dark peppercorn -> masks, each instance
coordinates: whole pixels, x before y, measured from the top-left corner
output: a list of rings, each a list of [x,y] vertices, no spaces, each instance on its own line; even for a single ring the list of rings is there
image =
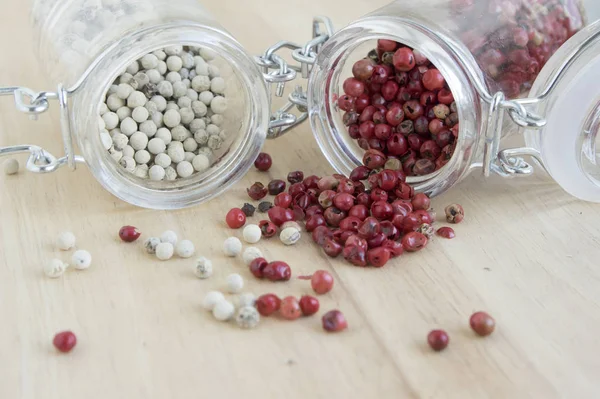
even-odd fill
[[[248,203],[244,203],[243,207],[241,208],[244,213],[247,217],[252,217],[254,214],[256,209],[253,205]]]
[[[263,201],[259,203],[258,207],[258,211],[261,213],[266,213],[270,209],[274,206],[273,205],[271,202],[267,201]]]

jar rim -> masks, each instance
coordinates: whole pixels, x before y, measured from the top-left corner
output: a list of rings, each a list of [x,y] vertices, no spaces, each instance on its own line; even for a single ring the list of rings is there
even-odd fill
[[[101,144],[97,128],[94,132],[95,118],[87,119],[85,132],[74,132],[85,160],[92,173],[105,189],[124,201],[140,207],[156,209],[177,209],[195,205],[217,196],[241,179],[253,164],[265,141],[269,119],[269,102],[267,89],[259,69],[240,44],[228,34],[208,26],[192,23],[171,23],[155,26],[134,32],[122,39],[116,47],[97,62],[92,71],[81,85],[80,101],[73,101],[73,114],[97,115],[102,98],[120,71],[145,54],[172,45],[200,46],[216,51],[223,60],[230,64],[241,86],[245,109],[239,133],[223,156],[206,173],[197,173],[188,178],[157,182],[137,177],[119,166]]]

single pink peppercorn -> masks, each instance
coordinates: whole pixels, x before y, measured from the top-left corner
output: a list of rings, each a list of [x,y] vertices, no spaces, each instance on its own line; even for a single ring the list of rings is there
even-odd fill
[[[281,303],[281,299],[277,295],[273,294],[266,294],[261,296],[256,300],[255,305],[259,313],[263,316],[269,316],[276,312],[280,309]]]
[[[494,319],[490,315],[485,312],[480,311],[473,314],[470,318],[470,325],[474,332],[480,336],[487,336],[493,333],[496,324]]]
[[[448,227],[442,227],[437,230],[437,235],[444,238],[451,239],[455,237],[455,232],[452,228]]]
[[[229,227],[233,229],[239,229],[245,224],[246,220],[246,216],[243,211],[239,208],[233,208],[226,214],[226,222]]]
[[[434,351],[438,352],[444,350],[448,345],[449,341],[449,337],[447,333],[443,330],[433,330],[428,334],[427,339],[429,345]]]
[[[263,171],[267,171],[271,168],[272,164],[272,159],[270,155],[266,153],[262,152],[264,153],[260,153],[254,163],[255,166],[258,170]]]
[[[312,296],[306,295],[302,296],[299,302],[299,305],[304,316],[310,316],[318,312],[320,305],[319,300]]]
[[[53,340],[53,344],[60,352],[67,353],[71,351],[75,346],[77,342],[77,339],[74,333],[70,331],[64,331],[56,334]]]
[[[348,326],[347,322],[342,312],[338,310],[332,310],[323,315],[322,320],[323,329],[329,332],[338,332],[343,330],[347,328]]]
[[[323,270],[317,270],[312,276],[311,281],[311,285],[313,289],[317,294],[322,295],[330,291],[333,287],[334,283],[334,279],[332,275],[328,272]]]
[[[141,233],[136,227],[132,226],[123,226],[119,231],[119,236],[122,241],[127,242],[133,242],[137,240],[141,235]]]
[[[279,312],[282,317],[287,320],[296,320],[302,315],[302,311],[299,302],[296,298],[292,296],[288,296],[283,299],[280,306]]]
[[[262,273],[265,278],[271,281],[288,281],[291,277],[291,270],[290,266],[286,263],[282,261],[274,261],[269,263],[263,268]]]

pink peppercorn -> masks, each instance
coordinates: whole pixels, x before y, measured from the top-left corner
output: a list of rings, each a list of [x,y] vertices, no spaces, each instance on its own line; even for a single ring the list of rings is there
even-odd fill
[[[287,320],[296,320],[302,315],[302,311],[299,302],[294,296],[289,296],[284,298],[281,302],[280,309],[279,307],[279,312],[282,317]]]
[[[443,330],[432,330],[428,335],[427,340],[429,345],[434,351],[438,352],[444,350],[448,345],[449,341],[449,337],[447,333]]]
[[[312,296],[306,295],[302,296],[299,302],[299,305],[304,316],[309,316],[314,314],[318,312],[320,305],[318,299]]]
[[[338,310],[332,310],[323,315],[322,320],[322,325],[324,329],[329,332],[338,332],[343,330],[347,328],[348,326],[347,322],[342,312]]]
[[[119,236],[122,241],[127,242],[133,242],[137,240],[141,235],[141,233],[136,227],[132,226],[123,226],[119,231]]]
[[[263,316],[269,316],[279,310],[281,305],[281,299],[277,295],[273,294],[266,294],[261,296],[256,300],[255,305],[259,313]]]
[[[313,289],[317,294],[322,295],[332,290],[334,284],[334,280],[332,276],[329,272],[322,270],[318,270],[312,275],[311,280],[311,285]]]
[[[268,171],[272,165],[272,159],[270,155],[264,152],[259,154],[254,164],[257,169],[261,171]]]
[[[71,351],[75,346],[77,342],[77,339],[74,333],[70,331],[64,331],[56,334],[53,340],[53,344],[60,352],[67,353]]]

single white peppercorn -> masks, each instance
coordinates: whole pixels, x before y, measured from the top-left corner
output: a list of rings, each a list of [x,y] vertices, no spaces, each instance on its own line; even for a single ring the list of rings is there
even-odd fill
[[[155,104],[156,104],[158,111],[163,112],[165,109],[167,105],[167,100],[162,96],[156,95],[158,96],[153,96],[150,101]]]
[[[136,107],[132,112],[132,118],[135,122],[140,123],[141,123],[147,120],[149,116],[149,110],[145,107]]]
[[[183,161],[185,156],[183,147],[175,146],[173,146],[168,148],[167,153],[171,159],[173,163],[179,163]]]
[[[144,105],[144,108],[148,111],[149,115],[150,115],[155,112],[158,112],[158,107],[155,102],[149,101]]]
[[[223,123],[225,118],[224,117],[222,114],[215,114],[211,116],[211,120],[212,124],[213,124],[220,127]]]
[[[243,232],[243,237],[246,242],[252,244],[254,244],[260,241],[262,234],[262,232],[259,226],[255,224],[249,224],[244,227]]]
[[[149,79],[147,75],[143,72],[138,72],[138,73],[134,75],[133,79],[137,84],[139,89],[143,88],[145,85],[149,83]],[[209,71],[210,73],[210,68]]]
[[[221,96],[217,96],[211,101],[210,106],[212,111],[217,114],[221,114],[225,112],[227,109],[227,99]]]
[[[190,101],[193,101],[198,100],[198,96],[199,94],[194,90],[190,88],[188,88],[186,92],[186,97],[190,99]],[[193,77],[192,78],[193,80]]]
[[[118,151],[113,148],[112,147],[109,151],[109,153],[111,157],[115,162],[119,162],[123,155],[122,151]]]
[[[178,125],[171,130],[172,139],[179,142],[183,142],[186,138],[191,137],[191,133],[182,125]]]
[[[133,75],[139,72],[140,67],[138,62],[137,61],[133,61],[126,69],[126,72]],[[79,21],[75,21],[81,23],[86,30],[87,28],[87,26]],[[106,2],[107,1],[103,2],[106,3]],[[105,6],[107,5],[105,4],[104,4]]]
[[[151,69],[146,71],[146,75],[148,76],[150,83],[151,83],[156,85],[163,80],[163,78],[159,71],[156,69]]]
[[[157,130],[157,126],[155,122],[152,120],[149,120],[142,122],[139,127],[139,131],[143,133],[147,138],[152,137],[156,134]],[[152,115],[156,115],[162,119],[162,115],[158,112],[157,112]]]
[[[173,101],[169,101],[167,104],[165,111],[165,112],[171,110],[179,110],[179,106]]]
[[[199,172],[203,172],[207,170],[210,166],[210,162],[207,156],[203,154],[199,154],[195,156],[194,157],[192,161],[192,165],[195,171]]]
[[[148,70],[149,69],[153,69],[157,67],[159,59],[158,58],[155,54],[148,54],[144,56],[143,56],[140,61],[143,68]]]
[[[247,306],[254,306],[254,305],[256,301],[256,296],[252,293],[243,293],[238,296],[238,302],[237,300],[238,308],[241,308]]]
[[[196,260],[196,264],[194,270],[195,273],[198,278],[202,279],[206,279],[210,277],[212,275],[213,271],[213,267],[212,262],[208,259],[204,257],[201,257]]]
[[[204,102],[196,100],[197,101],[193,101],[191,105],[191,109],[196,117],[202,117],[206,115],[208,110],[207,106]]]
[[[67,269],[68,265],[62,261],[58,259],[51,259],[44,264],[44,272],[47,277],[52,278],[57,278],[63,275]]]
[[[122,151],[128,143],[129,142],[129,138],[125,135],[121,133],[112,136],[114,149],[118,151]]]
[[[139,131],[138,131],[131,135],[129,142],[129,143],[133,149],[137,151],[145,149],[147,147],[149,140],[147,135]]]
[[[166,148],[166,145],[164,141],[159,138],[156,138],[156,137],[148,141],[147,149],[150,153],[156,155],[165,152]]]
[[[209,73],[208,64],[207,65],[204,61],[203,63],[198,63],[196,66],[195,71],[197,75],[195,76],[203,76],[208,77]]]
[[[112,84],[109,88],[107,92],[108,97],[109,96],[116,93],[118,89],[118,85],[116,84]]]
[[[209,136],[206,130],[199,130],[194,134],[194,138],[197,143],[202,146],[206,145],[208,142]]]
[[[156,256],[158,259],[163,261],[168,260],[172,258],[174,252],[174,248],[172,244],[169,242],[162,242],[156,246]]]
[[[185,84],[180,81],[178,81],[173,83],[173,97],[177,99],[185,96],[187,92],[187,88]]]
[[[134,158],[137,164],[146,164],[150,161],[151,157],[150,153],[148,151],[144,150],[140,150],[135,153],[135,154]]]
[[[171,243],[174,247],[177,243],[178,239],[177,235],[174,231],[168,230],[162,233],[160,237],[161,242]]]
[[[177,173],[173,166],[168,166],[170,167],[165,168],[165,179],[168,181],[173,181],[177,179]]]
[[[123,154],[123,156],[134,158],[135,154],[135,150],[130,145],[126,145],[122,152]]]
[[[162,127],[157,130],[157,131],[154,137],[159,139],[163,141],[164,144],[170,144],[172,140],[172,136],[170,130],[166,128]]]
[[[181,119],[181,123],[187,125],[193,121],[195,117],[195,114],[191,108],[181,108],[179,112],[180,114]]]
[[[164,114],[164,122],[165,126],[172,128],[173,128],[179,125],[181,121],[181,116],[177,110],[172,109],[167,111]]]
[[[198,144],[195,140],[194,138],[190,137],[186,139],[185,139],[183,143],[184,150],[188,152],[192,152],[197,150],[198,146]]]
[[[220,77],[220,70],[216,65],[210,64],[208,66],[209,77],[212,78]]]
[[[192,133],[196,133],[197,131],[202,130],[206,128],[206,124],[203,119],[197,118],[192,121],[189,126],[190,130]]]
[[[217,77],[213,79],[212,78],[210,90],[214,93],[219,94],[223,94],[225,90],[226,85],[224,79],[220,77]]]
[[[161,153],[157,155],[156,156],[154,160],[155,165],[157,165],[163,168],[165,168],[171,165],[171,161],[170,157],[166,154],[165,153]]]
[[[184,161],[179,162],[176,169],[177,173],[181,178],[185,178],[191,176],[195,170],[190,162],[184,160]]]
[[[133,74],[131,74],[126,72],[122,74],[121,75],[119,81],[121,84],[124,83],[130,83],[133,79]]]
[[[260,314],[254,306],[246,306],[239,309],[236,316],[235,320],[237,325],[241,328],[246,329],[250,329],[254,328],[259,324],[260,320]]]
[[[131,93],[127,99],[127,106],[133,109],[139,106],[144,106],[147,101],[147,99],[145,95],[140,91],[135,91]]]
[[[164,80],[166,81],[162,81],[157,84],[157,88],[160,95],[167,98],[172,96],[173,94],[173,87],[171,82]]]
[[[136,165],[135,161],[132,157],[128,157],[124,156],[119,160],[119,163],[123,168],[132,173],[134,172]]]
[[[4,162],[4,166],[3,169],[5,174],[8,175],[13,175],[18,173],[19,169],[19,164],[17,160],[13,158],[10,158]]]
[[[66,231],[61,233],[60,233],[57,238],[56,243],[57,248],[64,251],[72,249],[75,245],[76,241],[76,237],[75,236],[72,232]]]
[[[157,50],[152,53],[152,54],[156,56],[160,61],[164,60],[168,57],[167,56],[165,52],[166,51],[161,50]]]
[[[224,296],[221,292],[217,291],[209,291],[205,296],[202,303],[203,308],[209,311],[212,311],[219,302],[225,301],[225,297]]]
[[[116,111],[116,113],[118,117],[121,122],[132,115],[132,111],[129,107],[125,106],[123,106]]]
[[[115,129],[110,130],[111,139],[112,137],[114,140],[114,136],[118,134],[122,134],[121,130],[119,128],[115,128]]]
[[[188,52],[182,52],[180,55],[182,62],[183,67],[189,70],[189,69],[194,67],[195,66],[194,57],[192,53]]]
[[[196,72],[195,68],[190,70],[188,79],[192,80],[193,78],[197,76],[197,72]]]
[[[84,250],[78,250],[72,254],[71,261],[74,267],[79,270],[83,270],[89,268],[91,264],[92,259],[91,255],[88,251]]]
[[[213,124],[209,124],[206,128],[207,133],[210,135],[217,135],[219,134],[221,129],[220,128],[219,126]]]
[[[214,98],[214,94],[212,92],[208,91],[204,91],[200,93],[198,98],[199,100],[200,101],[207,106],[209,106]]]
[[[105,127],[107,130],[111,130],[117,127],[118,123],[119,123],[119,119],[118,115],[114,112],[106,112],[102,117],[102,118],[105,123]]]
[[[199,74],[191,80],[191,85],[192,89],[199,93],[204,92],[210,89],[211,81],[209,77],[201,74]]]
[[[122,133],[128,136],[130,136],[138,130],[138,126],[136,122],[131,117],[127,117],[121,122],[120,127]]]
[[[208,144],[207,142],[208,147],[212,150],[217,150],[222,147],[223,141],[220,136],[212,135],[210,137],[209,135]]]
[[[293,245],[295,244],[300,240],[301,236],[300,230],[297,229],[292,227],[289,227],[282,230],[279,237],[280,237],[281,242],[285,245]]]
[[[149,172],[149,168],[147,164],[138,164],[135,168],[133,174],[138,177],[140,178],[147,179],[148,177]]]
[[[242,244],[240,240],[238,238],[234,237],[228,237],[224,242],[223,246],[223,250],[225,255],[231,257],[235,257],[239,255],[241,253],[242,249]]]
[[[177,72],[170,72],[165,76],[165,80],[173,84],[177,82],[181,82],[182,80],[181,75]]]
[[[235,306],[226,300],[222,300],[216,304],[212,311],[214,317],[219,321],[226,321],[230,319],[234,316],[235,310]]]
[[[105,130],[100,133],[100,139],[102,144],[105,149],[105,150],[109,150],[112,146],[113,145],[113,141],[112,138],[108,132],[108,131]]]
[[[181,108],[179,109],[186,108],[190,108],[192,103],[192,101],[189,97],[185,96],[182,97],[177,100],[177,105]],[[182,122],[185,123],[187,122]]]
[[[256,247],[248,247],[243,251],[242,258],[245,264],[249,266],[254,259],[264,257],[261,251]]]
[[[164,60],[160,60],[156,68],[161,75],[164,75],[167,71],[167,66],[165,61]]]
[[[157,246],[161,243],[160,239],[156,237],[151,237],[147,239],[146,239],[144,243],[144,247],[147,253],[150,254],[155,254]]]
[[[160,181],[164,179],[166,174],[166,173],[165,169],[157,164],[154,164],[149,170],[149,176],[150,180],[155,181]]]
[[[189,240],[181,240],[176,244],[176,248],[175,249],[178,256],[182,258],[189,258],[194,255],[195,249],[194,244]]]
[[[164,51],[168,56],[179,55],[183,52],[183,46],[181,45],[173,45],[175,46],[170,46],[164,49]]]
[[[127,100],[128,98],[134,90],[132,86],[128,84],[124,83],[120,83],[122,84],[119,84],[118,89],[116,93],[119,98],[123,100]]]
[[[216,57],[216,53],[212,50],[205,48],[201,48],[199,51],[200,56],[205,60],[208,61],[214,60]]]
[[[104,102],[100,104],[99,109],[99,113],[101,116],[108,112],[108,108],[105,102]]]
[[[213,151],[208,147],[201,147],[198,151],[198,155],[204,155],[209,158],[209,161],[213,155]]]

